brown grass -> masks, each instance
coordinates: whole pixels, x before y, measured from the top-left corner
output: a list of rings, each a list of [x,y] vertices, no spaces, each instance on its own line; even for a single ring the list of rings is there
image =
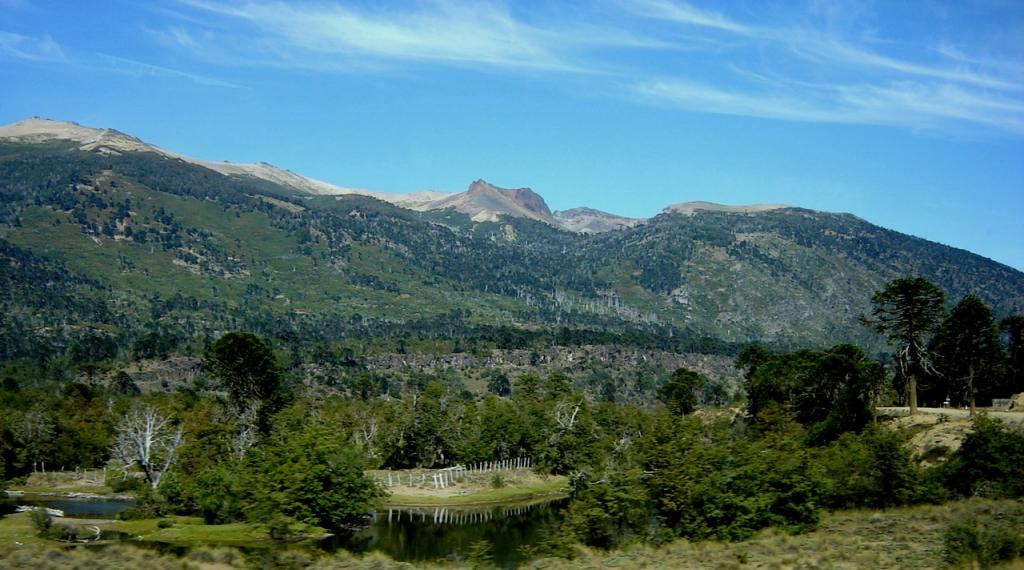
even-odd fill
[[[527,567],[550,570],[596,568],[679,569],[723,569],[740,568],[791,569],[943,568],[944,533],[951,522],[974,516],[1011,516],[1024,518],[1024,501],[967,500],[936,506],[923,506],[877,511],[844,511],[826,515],[815,531],[800,535],[787,535],[773,529],[766,530],[747,541],[735,543],[704,542],[696,543],[680,540],[661,548],[638,546],[614,552],[606,552],[581,549],[576,560],[547,559],[535,561]],[[1008,567],[1024,568],[1024,561],[1017,561]]]

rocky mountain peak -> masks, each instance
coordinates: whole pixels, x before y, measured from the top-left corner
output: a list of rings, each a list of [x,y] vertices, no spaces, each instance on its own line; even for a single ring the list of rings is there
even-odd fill
[[[498,187],[478,178],[465,192],[448,196],[431,204],[428,209],[438,209],[453,208],[457,211],[469,214],[476,221],[496,221],[502,215],[517,217],[524,217],[544,222],[555,226],[559,226],[544,199],[529,188],[519,188],[511,189]]]
[[[522,207],[541,216],[552,217],[551,211],[543,197],[536,193],[531,188],[527,187],[510,189],[497,187],[487,182],[482,179],[478,179],[471,184],[468,190],[468,193],[488,191],[493,191],[502,195]]]

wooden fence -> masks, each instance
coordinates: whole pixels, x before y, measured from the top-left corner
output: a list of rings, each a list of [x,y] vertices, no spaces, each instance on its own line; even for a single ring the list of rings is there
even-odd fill
[[[466,465],[462,464],[435,470],[421,470],[372,472],[371,476],[381,484],[387,487],[392,487],[401,485],[445,489],[458,482],[476,476],[531,468],[532,462],[530,457],[519,457],[505,460],[482,462],[476,462]]]

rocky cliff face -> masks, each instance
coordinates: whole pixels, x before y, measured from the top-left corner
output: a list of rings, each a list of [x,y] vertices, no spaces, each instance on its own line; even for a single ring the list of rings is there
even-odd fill
[[[643,366],[661,367],[669,371],[682,367],[693,369],[713,378],[725,378],[739,375],[733,367],[733,359],[727,356],[689,353],[677,353],[611,345],[586,345],[577,347],[551,347],[541,350],[492,350],[483,355],[467,353],[437,355],[393,354],[370,356],[365,359],[365,369],[383,372],[398,372],[410,368],[433,372],[449,368],[476,370],[488,368],[500,368],[516,373],[531,373],[546,374],[557,371],[590,368],[594,363],[618,370],[635,370]]]
[[[473,221],[497,221],[503,216],[527,218],[558,226],[543,198],[528,188],[508,189],[492,185],[483,180],[477,180],[471,184],[466,192],[452,195],[417,208],[423,210],[442,210],[450,208],[469,215]]]
[[[579,207],[567,210],[555,212],[554,217],[564,229],[579,233],[592,234],[631,228],[643,223],[644,219],[624,217],[587,207]]]

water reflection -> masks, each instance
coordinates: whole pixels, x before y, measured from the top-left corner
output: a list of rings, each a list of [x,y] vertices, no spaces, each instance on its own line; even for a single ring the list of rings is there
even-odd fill
[[[534,510],[548,504],[528,504],[511,507],[498,507],[486,510],[444,507],[424,508],[390,508],[386,510],[386,520],[389,525],[401,523],[403,518],[422,524],[429,522],[436,525],[462,525],[484,523],[499,518],[527,517]],[[385,515],[383,510],[375,514],[374,522],[384,520]]]
[[[0,492],[0,516],[13,513],[18,505],[33,506],[39,506],[61,510],[68,517],[98,519],[114,519],[118,513],[134,505],[134,500],[127,500],[96,498],[71,498],[36,495],[27,495],[6,496]]]
[[[334,538],[321,545],[328,550],[343,548],[358,552],[378,550],[400,561],[421,561],[443,559],[463,559],[475,543],[486,541],[496,564],[503,567],[513,567],[525,560],[520,551],[522,545],[534,545],[557,530],[565,500],[539,504],[459,509],[443,507],[384,509],[376,513],[369,526],[350,537]]]
[[[368,526],[352,535],[344,537],[332,537],[320,543],[320,547],[329,551],[344,549],[356,552],[380,551],[399,561],[464,560],[474,544],[484,541],[488,543],[494,563],[500,567],[510,568],[526,561],[520,550],[523,545],[536,545],[550,536],[557,530],[567,500],[562,499],[553,502],[476,508],[427,507],[417,508],[386,508],[375,513]],[[0,496],[0,516],[14,511],[16,505],[44,506],[64,510],[68,517],[83,518],[115,518],[118,512],[132,506],[134,501],[105,499],[89,500],[26,495],[13,497]],[[141,541],[140,546],[183,555],[188,547]],[[117,532],[104,533],[103,539],[118,539]]]

